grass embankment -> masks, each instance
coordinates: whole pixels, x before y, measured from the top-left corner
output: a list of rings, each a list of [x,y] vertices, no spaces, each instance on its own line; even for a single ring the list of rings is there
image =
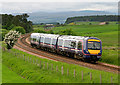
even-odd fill
[[[11,51],[10,52],[6,51],[3,51],[3,64],[4,64],[8,67],[10,68],[19,75],[26,79],[27,79],[34,82],[35,83],[69,83],[67,82],[72,83],[100,83],[100,73],[102,76],[102,83],[110,83],[111,81],[111,76],[113,77],[113,81],[114,83],[118,83],[118,76],[119,75],[108,72],[100,71],[87,68],[78,66],[79,65],[68,64],[61,62],[52,61],[47,59],[42,59],[40,58],[26,53],[15,49],[11,49]],[[35,63],[37,59],[38,65],[40,62],[41,60],[42,68],[40,68],[39,64],[38,66],[35,64],[33,64],[33,59]],[[29,63],[28,60],[24,62],[25,56],[23,60],[23,55],[25,55],[27,60],[28,55],[29,57]],[[63,66],[64,73],[62,76],[61,71],[61,66]],[[76,71],[76,75],[74,79],[74,76],[74,68]],[[81,79],[82,73],[81,75],[81,71],[83,71],[83,80]],[[90,80],[90,71],[92,74],[92,80]],[[18,53],[20,53],[16,55],[18,56],[16,56],[11,52]],[[45,63],[45,67],[43,70],[43,61]],[[58,66],[58,72],[56,72],[56,66]],[[69,75],[67,75],[67,69],[69,69]],[[51,64],[53,64],[53,71],[51,68]],[[47,68],[47,62],[49,66],[48,70]],[[7,56],[8,55],[10,56]]]
[[[2,83],[32,83],[32,82],[27,80],[27,79],[22,78],[22,76],[20,76],[14,72],[13,73],[12,69],[8,68],[7,66],[3,64],[2,67]]]
[[[31,83],[32,81],[29,81],[27,79],[24,79],[23,77],[18,75],[17,73],[12,70],[11,68],[5,65],[6,64],[1,62],[1,60],[3,56],[1,55],[4,54],[7,57],[10,56],[10,55],[7,55],[8,54],[0,53],[0,71],[2,72],[0,73],[0,83]],[[0,42],[0,46],[2,46],[2,47],[6,47],[6,45],[4,44],[4,42]],[[0,48],[0,52],[1,52],[1,48]],[[3,43],[3,44],[2,43]],[[12,55],[11,55],[12,56]]]

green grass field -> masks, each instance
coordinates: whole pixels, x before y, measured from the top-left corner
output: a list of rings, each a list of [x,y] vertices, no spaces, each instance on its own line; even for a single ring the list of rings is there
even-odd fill
[[[66,26],[60,27],[56,27],[52,29],[55,33],[59,32],[61,30],[67,29],[71,29],[77,34],[75,35],[82,36],[90,36],[97,37],[101,39],[103,43],[103,46],[107,46],[106,45],[110,46],[114,45],[112,46],[117,45],[119,44],[115,42],[119,41],[118,40],[118,25],[105,25],[101,26],[97,25],[68,25]],[[106,38],[107,36],[107,40]],[[110,42],[112,43],[109,43]]]
[[[52,60],[44,59],[40,58],[26,53],[15,49],[11,49],[11,51],[3,51],[3,64],[10,68],[19,75],[13,74],[17,77],[18,75],[30,81],[23,80],[25,81],[23,81],[20,77],[21,81],[20,82],[27,82],[31,81],[35,83],[100,83],[100,73],[102,76],[102,83],[111,83],[111,76],[113,77],[113,81],[114,83],[118,83],[118,74],[114,73],[106,72],[92,69],[83,67],[77,65],[64,63],[62,62],[50,61]],[[37,62],[40,63],[38,62],[42,61],[42,68],[39,67],[41,66],[38,66],[30,62],[26,61],[23,60],[23,55],[25,55],[27,60],[28,55],[30,60],[31,57],[32,62],[38,60]],[[64,72],[64,73],[62,76],[61,71],[61,66],[63,66]],[[81,71],[83,71],[83,74],[84,76],[82,81],[81,77]],[[16,53],[20,53],[17,56],[13,55],[12,52]],[[74,79],[74,68],[76,71],[76,76]],[[90,71],[92,74],[92,80],[90,80]],[[43,61],[45,64],[45,69],[43,69]],[[47,63],[49,63],[49,69],[47,69]],[[53,70],[51,70],[51,64],[53,64]],[[58,66],[58,72],[56,72],[56,66]],[[69,69],[69,75],[67,75],[67,69]],[[13,81],[12,77],[10,81],[8,79],[8,83],[9,82]],[[5,76],[5,81],[7,81],[7,79]],[[8,73],[9,77],[11,74]],[[5,67],[2,68],[6,69]],[[10,56],[7,56],[8,55]],[[19,80],[19,77],[18,78]]]
[[[21,75],[20,77],[16,72],[13,72],[10,68],[9,69],[6,65],[2,64],[2,83],[31,83],[33,82],[26,80],[28,79],[24,79]]]

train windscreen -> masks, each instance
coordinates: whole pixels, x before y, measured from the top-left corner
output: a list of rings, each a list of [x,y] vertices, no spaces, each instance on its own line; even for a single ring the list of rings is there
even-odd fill
[[[90,41],[88,43],[88,49],[93,50],[100,50],[100,42]]]

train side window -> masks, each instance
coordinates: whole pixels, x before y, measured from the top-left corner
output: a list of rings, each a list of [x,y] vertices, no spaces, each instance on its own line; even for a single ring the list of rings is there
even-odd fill
[[[45,43],[50,44],[51,42],[51,38],[45,38]]]
[[[43,42],[44,39],[45,38],[41,37],[40,42]]]
[[[33,38],[33,41],[36,42],[36,38]]]
[[[39,42],[39,38],[37,38],[36,41]]]
[[[70,44],[71,43],[70,40],[65,40],[64,45],[65,47],[69,47],[70,48],[71,47]]]
[[[82,42],[79,41],[78,44],[78,49],[81,50],[82,48]]]
[[[76,41],[71,41],[70,45],[72,49],[73,47],[75,50],[76,46]]]
[[[58,40],[58,45],[61,46],[63,45],[63,40],[61,39]]]
[[[52,45],[56,45],[56,39],[53,39],[52,41]]]

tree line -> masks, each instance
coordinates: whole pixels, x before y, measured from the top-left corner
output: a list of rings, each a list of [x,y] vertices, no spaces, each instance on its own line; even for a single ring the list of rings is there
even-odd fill
[[[10,14],[0,14],[1,17],[2,15],[2,28],[8,30],[10,30],[14,28],[15,29],[14,27],[17,26],[18,29],[19,27],[21,31],[21,28],[24,28],[25,32],[28,33],[32,31],[32,29],[33,31],[32,22],[27,20],[27,18],[30,16],[27,14],[18,15],[14,16]]]
[[[75,17],[71,17],[67,18],[66,22],[64,23],[68,24],[74,22],[87,21],[97,21],[101,22],[108,21],[118,21],[118,16],[116,15],[99,15],[95,16],[83,16]]]

